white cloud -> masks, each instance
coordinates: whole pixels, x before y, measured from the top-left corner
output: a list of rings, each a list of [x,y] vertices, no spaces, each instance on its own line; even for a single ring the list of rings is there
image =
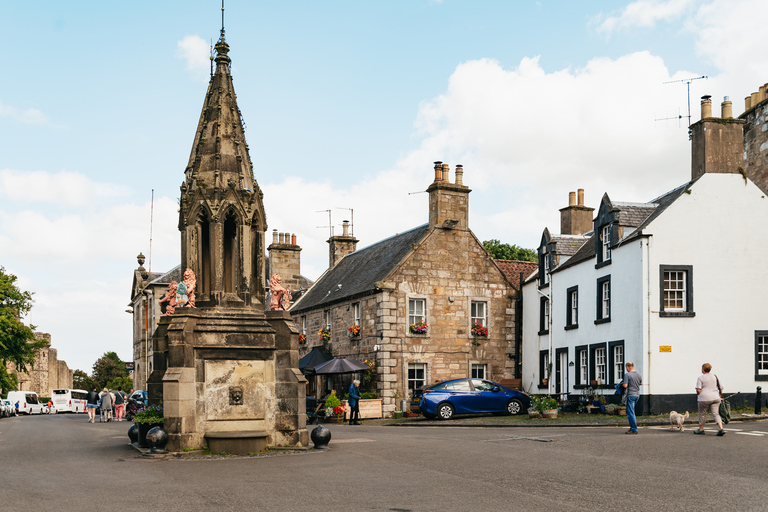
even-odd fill
[[[30,125],[45,125],[50,123],[47,118],[40,110],[33,108],[22,110],[12,106],[0,103],[0,117],[8,117],[20,123]]]
[[[188,35],[178,41],[176,55],[180,58],[186,61],[186,69],[191,72],[196,79],[203,79],[207,80],[210,72],[210,45],[203,39],[196,35]]]
[[[9,169],[1,169],[0,174],[0,197],[14,202],[31,203],[47,203],[63,207],[81,207],[92,204],[94,200],[111,200],[128,194],[128,189],[124,186],[107,183],[94,182],[84,175],[66,171],[51,173],[43,171],[25,172]]]
[[[598,26],[596,31],[608,34],[636,27],[653,28],[658,21],[668,22],[681,16],[690,10],[693,5],[699,2],[699,0],[638,0],[629,4],[616,15],[610,16],[599,16],[592,22]]]

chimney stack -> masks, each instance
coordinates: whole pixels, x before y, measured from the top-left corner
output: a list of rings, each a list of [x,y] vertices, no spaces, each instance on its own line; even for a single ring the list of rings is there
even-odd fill
[[[576,199],[577,193],[573,191],[569,192],[569,206],[561,209],[561,224],[560,233],[564,235],[580,235],[592,229],[593,225],[593,214],[594,209],[584,206],[584,189],[578,189],[578,204]]]
[[[468,196],[471,190],[463,184],[463,167],[460,163],[456,167],[456,183],[449,182],[450,165],[439,162],[435,162],[436,181],[431,184],[427,189],[429,196],[429,226],[437,228],[468,230]],[[438,163],[440,172],[440,179],[437,181]]]
[[[329,268],[333,267],[345,256],[356,251],[356,246],[358,241],[354,236],[349,234],[350,223],[347,219],[342,222],[343,234],[340,236],[333,236],[328,239],[329,247]]]
[[[276,273],[280,275],[282,279],[282,284],[287,290],[295,291],[301,289],[300,258],[301,249],[296,243],[297,239],[296,235],[285,232],[279,232],[275,228],[272,233],[272,243],[268,248],[269,269],[267,277],[271,277],[272,274]]]
[[[437,161],[435,162],[434,163],[434,169],[435,173],[434,182],[438,182],[442,180],[442,162],[438,161]]]
[[[713,118],[711,112],[711,104],[710,95],[702,96],[701,106],[702,112],[702,119],[689,127],[692,154],[691,165],[691,180],[696,179],[706,173],[737,173],[739,168],[743,163],[744,143],[743,126],[745,121],[741,119],[733,119],[732,114],[732,106],[728,96],[724,97],[721,107],[722,118]]]

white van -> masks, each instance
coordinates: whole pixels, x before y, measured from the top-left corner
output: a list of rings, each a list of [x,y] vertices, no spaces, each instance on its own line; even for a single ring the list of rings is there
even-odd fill
[[[32,391],[9,391],[7,397],[7,398],[15,408],[18,401],[18,414],[42,414],[43,410],[43,405],[39,401],[37,393]]]

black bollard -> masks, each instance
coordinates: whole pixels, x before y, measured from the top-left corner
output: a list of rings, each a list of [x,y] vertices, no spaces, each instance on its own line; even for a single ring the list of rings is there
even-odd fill
[[[756,392],[755,405],[755,414],[761,414],[761,386],[757,386]]]

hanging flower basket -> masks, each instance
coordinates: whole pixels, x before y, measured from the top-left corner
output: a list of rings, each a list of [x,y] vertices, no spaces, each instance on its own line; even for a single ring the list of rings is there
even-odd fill
[[[305,334],[300,334],[299,337],[299,345],[306,345],[307,341],[307,338]]]
[[[359,339],[361,333],[361,329],[360,325],[354,325],[350,327],[349,326],[347,335],[350,340],[357,339]]]
[[[481,338],[487,338],[489,333],[487,327],[483,326],[478,322],[474,322],[471,329],[471,333],[474,337]]]
[[[318,332],[319,340],[325,344],[331,339],[331,334],[330,330],[326,329],[321,329]]]

